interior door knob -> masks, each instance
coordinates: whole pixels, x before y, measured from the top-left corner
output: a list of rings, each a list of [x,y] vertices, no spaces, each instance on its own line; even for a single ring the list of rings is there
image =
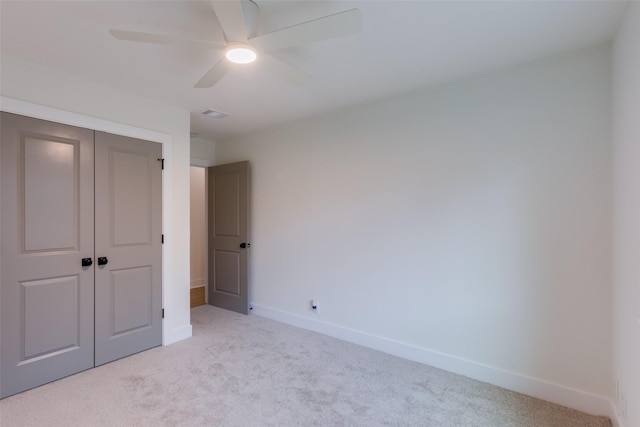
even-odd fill
[[[92,258],[82,258],[81,263],[82,267],[86,267],[91,266],[93,262],[92,263]]]
[[[107,257],[99,257],[98,260],[98,266],[105,265],[109,262],[108,261]]]
[[[250,248],[250,243],[246,243],[244,242],[240,244],[240,248]]]

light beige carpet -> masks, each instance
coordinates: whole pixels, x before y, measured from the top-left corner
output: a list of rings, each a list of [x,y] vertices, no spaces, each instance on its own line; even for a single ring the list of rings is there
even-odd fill
[[[255,316],[245,316],[208,306],[192,309],[193,338],[165,347],[159,347],[55,382],[0,401],[0,423],[1,427],[26,426],[369,426],[536,426],[580,427],[611,426],[608,419],[595,417],[410,361]]]

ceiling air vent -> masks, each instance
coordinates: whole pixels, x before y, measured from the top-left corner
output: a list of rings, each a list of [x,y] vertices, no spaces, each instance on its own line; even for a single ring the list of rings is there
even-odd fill
[[[215,110],[209,109],[207,110],[202,112],[202,114],[211,117],[219,119],[222,119],[227,117],[231,115],[230,114]]]

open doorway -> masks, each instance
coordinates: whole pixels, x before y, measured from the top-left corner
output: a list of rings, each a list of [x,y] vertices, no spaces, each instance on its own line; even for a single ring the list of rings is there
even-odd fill
[[[190,304],[191,308],[207,303],[207,208],[206,183],[206,167],[190,166],[190,254]]]

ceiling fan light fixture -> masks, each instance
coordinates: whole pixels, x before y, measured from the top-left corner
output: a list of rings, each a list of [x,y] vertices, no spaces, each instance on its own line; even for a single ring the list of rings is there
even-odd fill
[[[251,63],[255,61],[257,57],[255,50],[251,47],[247,45],[241,44],[231,45],[225,52],[225,57],[230,61],[234,63],[241,64],[246,64]]]

